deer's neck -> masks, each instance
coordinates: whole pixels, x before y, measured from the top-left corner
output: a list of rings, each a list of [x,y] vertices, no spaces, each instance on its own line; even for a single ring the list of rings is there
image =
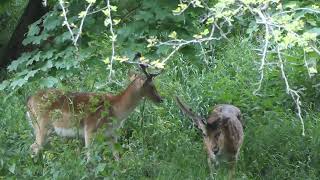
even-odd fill
[[[114,99],[112,104],[113,108],[113,113],[116,118],[116,119],[121,120],[126,119],[131,112],[138,106],[139,102],[143,97],[140,89],[137,89],[135,84],[133,83],[131,83],[123,92],[113,97],[113,99]]]

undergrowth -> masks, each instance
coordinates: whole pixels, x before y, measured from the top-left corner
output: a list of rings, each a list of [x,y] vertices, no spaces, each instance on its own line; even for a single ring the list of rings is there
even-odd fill
[[[239,40],[234,41],[222,46],[216,52],[216,57],[214,61],[195,64],[186,59],[175,60],[168,64],[167,70],[156,79],[157,88],[166,101],[160,105],[155,105],[147,100],[143,110],[142,103],[129,117],[120,132],[121,158],[118,162],[114,160],[110,149],[104,139],[97,137],[94,143],[93,162],[86,163],[84,143],[82,139],[64,139],[53,135],[38,158],[31,159],[29,147],[33,141],[32,131],[25,117],[26,107],[26,98],[39,88],[36,81],[14,92],[8,97],[9,92],[1,92],[0,117],[0,178],[25,179],[92,179],[96,178],[119,179],[209,179],[209,171],[201,137],[190,121],[181,114],[174,101],[174,96],[178,95],[201,115],[206,116],[214,105],[220,103],[230,103],[239,107],[242,111],[246,123],[244,143],[242,147],[237,167],[237,179],[317,179],[320,175],[320,115],[313,108],[305,107],[304,116],[306,128],[306,137],[301,136],[301,130],[300,123],[295,114],[295,107],[292,101],[285,92],[283,81],[272,73],[280,73],[276,70],[266,72],[268,76],[258,97],[251,93],[257,88],[258,76],[257,72],[256,55],[251,50],[251,43]],[[66,90],[83,91],[117,92],[125,88],[128,83],[127,72],[132,66],[124,65],[118,68],[117,79],[120,83],[106,84],[107,74],[103,68],[83,67],[80,74],[69,81],[60,83],[58,87]],[[225,169],[219,168],[215,175],[216,179],[226,179]],[[295,78],[292,83],[299,84],[299,78]],[[306,97],[303,101],[315,101]],[[294,77],[299,75],[290,74]]]

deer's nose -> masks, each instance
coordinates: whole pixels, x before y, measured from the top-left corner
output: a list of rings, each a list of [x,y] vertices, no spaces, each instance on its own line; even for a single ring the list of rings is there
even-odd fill
[[[219,151],[219,148],[215,148],[213,151],[216,156]]]

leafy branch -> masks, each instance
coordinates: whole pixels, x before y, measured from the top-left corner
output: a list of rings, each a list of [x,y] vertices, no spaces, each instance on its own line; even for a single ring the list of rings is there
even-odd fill
[[[95,0],[85,0],[89,3],[85,10],[79,13],[79,18],[81,18],[81,20],[78,32],[75,35],[68,20],[67,15],[67,10],[64,4],[66,3],[62,0],[59,0],[59,4],[62,9],[62,14],[64,18],[63,26],[64,25],[66,25],[71,36],[72,42],[73,40],[73,44],[78,50],[77,43],[77,42],[82,32],[83,25],[86,17],[88,14],[90,8],[95,2]],[[74,24],[73,26],[75,27]]]

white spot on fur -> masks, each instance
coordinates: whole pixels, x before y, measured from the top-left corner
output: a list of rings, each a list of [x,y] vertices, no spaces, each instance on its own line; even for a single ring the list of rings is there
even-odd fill
[[[58,134],[59,136],[68,137],[76,137],[78,134],[78,132],[80,136],[83,136],[83,130],[81,129],[78,130],[74,128],[64,128],[54,127],[54,129],[57,135]]]

